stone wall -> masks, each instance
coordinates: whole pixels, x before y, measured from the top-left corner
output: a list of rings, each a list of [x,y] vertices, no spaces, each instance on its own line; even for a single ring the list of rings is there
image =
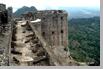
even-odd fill
[[[7,12],[8,10],[8,21],[11,21],[13,15],[11,14],[13,14],[13,10],[12,7],[8,7]]]
[[[39,11],[38,15],[37,13],[38,16],[36,17],[41,18],[41,31],[42,35],[48,43],[49,44],[52,46],[56,47],[59,46],[64,46],[64,48],[68,46],[68,26],[67,17],[67,13],[65,11],[59,10],[49,10],[45,11]]]
[[[6,9],[6,5],[4,4],[0,4],[0,11],[5,11]]]
[[[11,36],[11,32],[12,34],[11,29],[11,23],[13,22],[8,22],[8,12],[6,8],[6,5],[4,4],[0,4],[0,31],[1,29],[0,34],[0,66],[6,66],[10,63],[8,62],[9,58],[10,54],[9,56],[10,51],[9,53],[10,49],[9,51],[11,40],[10,42]]]

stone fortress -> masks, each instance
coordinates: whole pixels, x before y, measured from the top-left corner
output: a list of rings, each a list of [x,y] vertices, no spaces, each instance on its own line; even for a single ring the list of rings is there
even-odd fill
[[[36,21],[36,19],[41,21],[37,21],[35,22],[34,20],[34,25],[44,38],[49,44],[50,45],[54,47],[63,46],[65,50],[67,48],[68,44],[68,15],[65,11],[61,10],[45,10],[41,11],[37,11],[39,12],[35,13],[35,16],[34,16],[29,19],[34,19],[34,17]],[[24,19],[26,20],[26,19],[28,16]],[[33,22],[32,20],[31,22]]]
[[[25,21],[26,21],[26,25],[30,24],[30,26],[35,34],[41,42],[43,46],[43,47],[46,51],[48,54],[50,59],[49,60],[51,65],[62,65],[66,66],[73,65],[78,65],[72,58],[70,55],[68,47],[69,42],[68,41],[68,14],[63,10],[44,10],[42,11],[38,11],[35,13],[29,12],[25,14],[22,14],[22,19],[20,20]],[[0,25],[2,28],[3,23],[9,24],[11,33],[9,36],[11,37],[7,39],[8,41],[8,45],[5,46],[5,51],[7,55],[4,55],[5,58],[6,56],[6,61],[8,62],[2,61],[2,62],[6,63],[3,65],[10,65],[11,61],[12,61],[11,58],[10,53],[11,55],[11,41],[12,43],[11,36],[12,38],[11,34],[13,34],[12,31],[12,25],[15,25],[13,21],[14,20],[12,16],[13,16],[12,13],[12,7],[10,7],[7,9],[6,10],[6,5],[2,4],[0,4]],[[6,12],[6,13],[4,16],[4,12]],[[1,17],[2,13],[3,15],[3,17]],[[5,16],[6,15],[6,18]],[[0,46],[1,47],[1,44]],[[1,49],[3,48],[0,48]],[[1,50],[0,51],[1,53]]]

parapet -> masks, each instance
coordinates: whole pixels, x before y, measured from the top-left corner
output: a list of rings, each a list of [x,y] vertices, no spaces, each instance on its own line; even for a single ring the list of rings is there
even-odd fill
[[[49,13],[50,14],[61,14],[68,13],[64,10],[41,10],[43,11],[39,11],[36,13],[41,13],[45,14]]]
[[[58,15],[56,16],[61,15],[59,16],[63,15],[66,15],[67,17],[68,13],[64,10],[40,10],[42,11],[37,11],[36,16],[36,17],[41,19],[42,18],[46,16],[48,17],[49,16],[55,16]]]

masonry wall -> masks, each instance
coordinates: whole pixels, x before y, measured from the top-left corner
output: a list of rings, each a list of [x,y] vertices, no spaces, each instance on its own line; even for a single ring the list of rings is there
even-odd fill
[[[52,47],[63,46],[64,48],[68,46],[68,26],[67,17],[67,13],[62,12],[60,13],[57,12],[59,11],[54,11],[58,13],[54,13],[53,13],[49,11],[50,12],[43,12],[42,17],[41,27],[42,35],[45,39]]]
[[[5,11],[6,9],[6,5],[4,4],[0,4],[0,11]]]
[[[8,10],[8,21],[11,21],[13,12],[12,7],[10,7],[6,10]]]
[[[31,21],[32,24],[39,33],[41,34],[41,22],[37,22],[33,23]]]
[[[0,30],[3,30],[1,31],[0,32],[0,34],[4,33],[2,38],[2,35],[0,35],[0,41],[1,39],[0,46],[0,66],[6,66],[10,63],[8,61],[9,59],[9,55],[10,57],[9,52],[10,51],[9,48],[11,46],[9,46],[11,42],[10,41],[11,36],[10,38],[11,34],[11,26],[8,22],[8,12],[6,8],[6,5],[4,4],[0,4],[0,27],[4,27],[2,28],[0,28]],[[6,28],[5,29],[5,27],[6,27]],[[8,30],[5,30],[6,29]]]

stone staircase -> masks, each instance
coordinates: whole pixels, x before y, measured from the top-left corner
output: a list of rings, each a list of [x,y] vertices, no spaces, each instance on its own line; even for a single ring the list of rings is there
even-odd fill
[[[21,26],[21,23],[17,23],[16,27],[17,27],[16,31],[15,29],[16,33],[15,35],[16,41],[12,41],[12,45],[11,48],[12,46],[11,51],[11,60],[10,65],[13,66],[32,66],[37,65],[35,66],[39,65],[39,66],[43,65],[47,66],[50,65],[48,59],[47,53],[46,52],[43,48],[42,45],[38,39],[30,29],[28,31],[28,28],[24,26]]]

